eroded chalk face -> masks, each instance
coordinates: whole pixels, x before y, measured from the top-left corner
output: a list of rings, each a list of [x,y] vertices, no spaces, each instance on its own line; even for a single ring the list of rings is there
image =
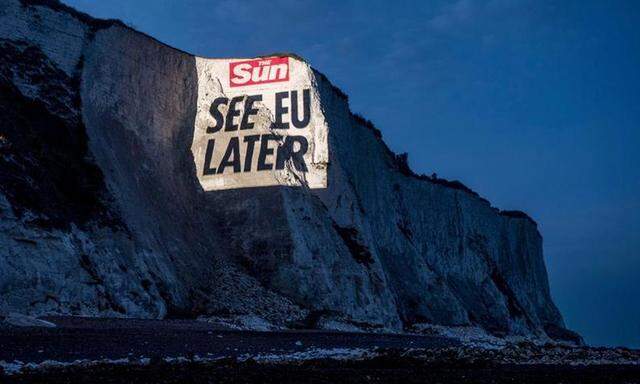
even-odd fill
[[[250,60],[240,60],[196,59],[198,75],[198,102],[192,151],[199,180],[204,190],[217,190],[277,185],[304,186],[311,188],[326,188],[328,159],[327,124],[321,110],[317,93],[312,85],[313,73],[308,64],[290,57],[270,57]]]

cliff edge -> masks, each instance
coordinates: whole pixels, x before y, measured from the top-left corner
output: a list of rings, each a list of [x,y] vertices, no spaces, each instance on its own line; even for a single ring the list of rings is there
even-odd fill
[[[501,212],[460,183],[412,174],[404,158],[389,151],[372,123],[350,112],[347,97],[309,64],[291,54],[249,59],[211,59],[196,57],[167,46],[116,21],[97,20],[54,1],[0,0],[0,289],[0,313],[59,314],[164,318],[198,316],[259,321],[274,327],[347,328],[400,331],[429,326],[478,327],[496,336],[517,335],[580,341],[580,337],[565,329],[562,318],[550,296],[540,234],[535,222],[520,212]]]

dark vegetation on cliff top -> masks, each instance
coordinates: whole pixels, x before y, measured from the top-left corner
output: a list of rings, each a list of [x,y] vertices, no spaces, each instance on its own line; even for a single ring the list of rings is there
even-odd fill
[[[69,14],[88,25],[92,30],[94,32],[100,29],[107,28],[113,25],[118,25],[126,28],[130,28],[121,21],[116,19],[101,19],[95,18],[85,13],[79,11],[71,7],[66,5],[58,0],[20,0],[21,5],[25,7],[34,6],[40,6],[47,7],[58,12],[64,12]]]

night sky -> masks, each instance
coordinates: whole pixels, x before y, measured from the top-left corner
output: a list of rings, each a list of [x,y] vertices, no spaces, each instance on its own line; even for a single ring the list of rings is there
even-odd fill
[[[538,222],[542,235],[552,294],[569,328],[579,331],[590,344],[640,346],[640,79],[640,1],[551,1],[461,0],[449,2],[362,1],[310,2],[291,0],[250,1],[202,0],[114,0],[108,1],[64,0],[68,4],[97,17],[117,18],[165,43],[194,54],[211,57],[251,57],[276,52],[293,52],[302,56],[350,96],[351,108],[374,122],[394,152],[407,152],[414,171],[462,181],[499,208],[524,210]]]

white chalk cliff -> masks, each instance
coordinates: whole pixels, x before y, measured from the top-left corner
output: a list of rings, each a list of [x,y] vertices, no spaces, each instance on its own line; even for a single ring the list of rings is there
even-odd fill
[[[319,113],[327,128],[326,188],[308,188],[303,177],[288,185],[205,191],[198,179],[192,148],[198,103],[199,81],[196,57],[167,46],[116,21],[97,20],[51,0],[0,0],[0,314],[11,312],[143,317],[254,316],[284,327],[321,327],[327,317],[364,328],[401,331],[419,323],[453,326],[478,326],[496,335],[530,335],[557,338],[572,338],[551,298],[542,251],[542,239],[535,222],[520,212],[502,212],[459,183],[415,175],[406,166],[406,158],[391,153],[372,124],[350,112],[347,97],[308,64],[294,57],[288,58],[308,70],[308,81]],[[219,95],[223,89],[209,89]]]

